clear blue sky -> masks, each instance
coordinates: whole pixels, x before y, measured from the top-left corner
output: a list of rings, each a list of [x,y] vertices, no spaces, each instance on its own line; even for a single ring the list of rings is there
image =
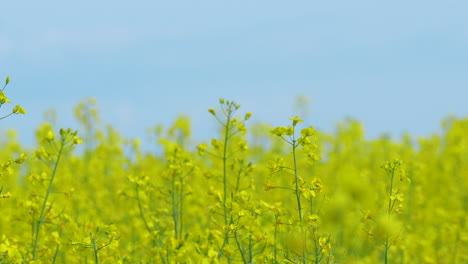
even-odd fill
[[[208,1],[83,1],[3,1],[0,6],[0,78],[11,76],[12,80],[7,92],[13,103],[21,103],[28,111],[27,116],[17,116],[1,121],[1,128],[14,127],[21,131],[21,139],[26,142],[32,141],[33,131],[42,120],[42,113],[49,108],[57,109],[61,126],[76,126],[72,121],[72,108],[84,97],[91,96],[98,100],[103,121],[112,124],[127,137],[144,137],[146,128],[159,123],[169,123],[179,114],[188,114],[192,117],[195,136],[200,139],[210,137],[214,124],[206,109],[217,106],[218,97],[237,100],[242,106],[241,110],[253,112],[255,119],[277,125],[287,125],[286,118],[293,115],[295,96],[304,95],[311,99],[309,124],[330,131],[338,121],[350,116],[364,122],[367,136],[374,137],[386,131],[396,136],[404,132],[425,136],[438,130],[441,119],[452,113],[462,118],[468,115],[468,2],[419,0],[409,1],[274,1],[270,0]]]

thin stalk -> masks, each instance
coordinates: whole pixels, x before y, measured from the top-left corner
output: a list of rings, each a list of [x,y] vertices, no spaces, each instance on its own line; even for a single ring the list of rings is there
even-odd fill
[[[390,197],[392,196],[393,192],[393,184],[394,174],[394,170],[392,170],[392,172],[390,176],[391,176],[390,187],[389,191]],[[388,213],[389,217],[390,216],[392,208],[392,199],[390,198],[389,197]]]
[[[235,236],[235,239],[241,255],[242,259],[244,264],[247,264],[248,263],[246,259],[243,251],[238,239],[237,231],[234,232]]]
[[[388,248],[389,250],[388,241],[388,234],[387,236],[387,240],[385,246],[385,257],[384,261],[385,259],[385,264],[389,263],[388,262]]]
[[[300,222],[302,225],[302,212],[300,196],[299,183],[299,177],[297,172],[297,168],[296,149],[297,145],[293,133],[293,140],[292,144],[293,148],[293,156],[294,166],[295,186],[295,190],[298,208],[298,213]]]
[[[59,250],[59,246],[57,243],[55,253],[52,260],[52,264],[54,264],[56,260]]]
[[[315,264],[319,264],[320,262],[320,249],[318,243],[317,245],[317,240],[315,236],[314,235],[315,240],[314,238],[315,254]]]
[[[274,252],[274,260],[275,260],[274,262],[275,264],[278,263],[277,258],[277,236],[278,226],[277,222],[278,220],[278,216],[279,215],[275,214],[275,220],[274,237],[274,241],[275,241],[273,250]]]
[[[172,179],[172,208],[173,212],[174,230],[174,236],[177,240],[179,235],[178,224],[179,226],[178,220],[177,203],[176,194],[176,185],[175,176],[173,176]]]
[[[57,158],[54,166],[49,184],[46,195],[44,199],[42,207],[40,216],[37,223],[37,227],[35,236],[35,240],[33,250],[33,260],[37,260],[37,250],[40,232],[45,216],[45,211],[50,192],[52,188],[52,184],[54,180],[58,166],[63,150],[65,143],[62,139],[60,146]]]
[[[229,111],[227,115],[227,120],[225,126],[224,144],[223,149],[223,159],[222,157],[223,163],[223,188],[224,192],[223,199],[224,211],[225,225],[228,225],[228,221],[227,206],[226,207],[227,199],[227,150],[227,146],[229,134],[231,117],[231,113]],[[226,239],[228,240],[227,236],[226,234]]]
[[[231,111],[228,111],[227,116],[225,127],[224,143],[223,150],[223,158],[222,156],[223,164],[223,192],[224,190],[223,197],[224,221],[226,226],[229,224],[228,214],[227,207],[227,196],[228,192],[227,187],[228,183],[227,182],[227,147],[229,136],[230,129],[231,115]],[[226,232],[223,247],[229,244],[229,237],[228,232]],[[231,263],[231,258],[228,257],[228,263]]]
[[[99,249],[98,248],[96,244],[96,242],[94,238],[92,239],[94,254],[95,264],[98,264],[99,263],[98,254]]]
[[[145,217],[141,202],[141,201],[139,193],[139,187],[137,183],[136,187],[137,201],[140,215],[144,223],[144,224],[150,235],[152,234],[152,230],[149,225]]]
[[[393,178],[394,180],[395,169],[393,169],[390,175],[390,184],[389,195],[388,214],[388,220],[390,221],[391,210],[392,210],[393,205],[391,197],[393,193]],[[385,243],[385,248],[384,263],[387,264],[388,264],[388,252],[391,245],[390,243],[389,245],[389,236],[387,232],[387,235]]]
[[[183,231],[183,213],[184,193],[184,182],[182,178],[181,181],[180,193],[179,212],[179,239],[183,238],[182,237]]]
[[[254,263],[252,262],[253,260],[253,251],[252,253],[253,247],[252,240],[252,236],[253,235],[249,234],[249,263]]]
[[[236,186],[235,191],[237,193],[239,192],[240,182],[241,175],[242,171],[242,169],[239,169],[238,173],[237,174]]]
[[[13,112],[9,114],[0,118],[0,120],[4,119],[14,114]]]

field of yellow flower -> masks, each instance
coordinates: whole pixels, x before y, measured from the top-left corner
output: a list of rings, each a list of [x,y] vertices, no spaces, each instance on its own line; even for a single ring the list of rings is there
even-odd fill
[[[236,102],[220,99],[220,105],[207,111],[219,125],[219,136],[201,144],[192,142],[189,118],[177,118],[171,127],[154,129],[153,136],[161,151],[152,153],[143,151],[139,140],[127,140],[110,126],[102,128],[94,102],[86,101],[76,107],[75,114],[81,125],[77,131],[57,128],[45,123],[36,130],[38,147],[33,150],[23,148],[12,131],[2,136],[0,156],[0,263],[314,263],[370,263],[434,263],[459,264],[468,263],[468,119],[449,118],[443,122],[443,134],[422,138],[405,137],[400,142],[385,138],[371,140],[364,138],[362,125],[354,121],[343,122],[332,135],[305,126],[300,117],[293,117],[276,127],[252,126],[248,124],[251,113],[243,111]]]

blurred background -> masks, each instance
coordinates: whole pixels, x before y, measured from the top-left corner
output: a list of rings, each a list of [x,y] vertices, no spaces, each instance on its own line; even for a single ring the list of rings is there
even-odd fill
[[[83,0],[78,2],[60,1],[5,1],[0,4],[0,76],[2,81],[10,74],[11,81],[6,91],[13,105],[20,104],[27,110],[27,115],[11,117],[1,121],[0,130],[14,128],[19,131],[21,141],[31,146],[34,141],[34,131],[44,119],[44,112],[52,108],[57,109],[59,126],[76,128],[72,109],[85,97],[96,97],[103,122],[111,124],[126,137],[145,137],[146,128],[161,124],[171,124],[180,113],[192,117],[194,138],[204,140],[215,134],[216,123],[206,109],[218,106],[218,97],[234,100],[242,105],[240,113],[253,112],[251,124],[258,122],[269,123],[276,126],[290,124],[287,118],[297,114],[304,116],[307,124],[326,131],[333,131],[337,122],[351,117],[364,123],[366,136],[372,138],[385,133],[397,138],[404,132],[423,136],[440,131],[440,121],[449,115],[464,117],[468,116],[468,32],[467,1],[433,1],[427,0],[379,2],[369,0],[345,1],[212,1],[97,1]],[[3,106],[2,115],[11,110]]]

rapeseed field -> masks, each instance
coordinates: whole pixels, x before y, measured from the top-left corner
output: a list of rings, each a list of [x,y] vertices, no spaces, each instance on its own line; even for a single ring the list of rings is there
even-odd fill
[[[190,119],[181,116],[169,127],[159,126],[151,131],[155,143],[162,151],[146,152],[139,139],[125,139],[111,126],[104,126],[100,121],[95,101],[85,100],[75,108],[75,115],[81,126],[71,129],[54,127],[52,123],[44,123],[36,130],[37,146],[34,150],[23,147],[17,140],[15,131],[2,135],[0,156],[0,263],[227,263],[308,263],[313,264],[350,263],[361,264],[390,263],[461,264],[468,263],[468,119],[448,118],[443,121],[443,134],[417,138],[406,134],[401,141],[383,137],[376,139],[365,139],[363,124],[351,120],[340,123],[334,133],[325,133],[305,125],[301,117],[292,117],[272,127],[248,124],[252,113],[245,111],[236,102],[220,99],[217,107],[209,108],[207,112],[219,126],[218,137],[199,142],[192,140]],[[27,113],[19,104],[8,113],[7,107],[10,102],[4,91],[10,81],[8,77],[0,94],[3,127],[7,124],[10,115]]]

